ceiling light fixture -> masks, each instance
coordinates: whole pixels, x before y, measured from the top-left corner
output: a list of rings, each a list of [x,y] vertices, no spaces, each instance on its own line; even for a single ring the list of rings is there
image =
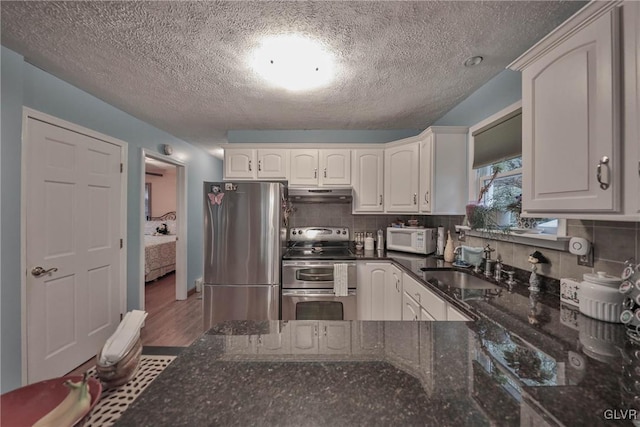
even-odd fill
[[[484,57],[480,56],[473,56],[468,58],[464,61],[464,66],[469,68],[472,67],[476,66],[482,62]]]
[[[274,85],[292,91],[302,91],[314,89],[328,85],[334,79],[334,62],[333,55],[329,52],[317,41],[294,34],[288,34],[264,38],[257,49],[253,51],[250,57],[250,64],[256,73]]]

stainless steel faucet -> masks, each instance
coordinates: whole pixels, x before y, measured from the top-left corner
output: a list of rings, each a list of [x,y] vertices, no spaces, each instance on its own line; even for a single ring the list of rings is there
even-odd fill
[[[485,271],[484,273],[486,277],[491,277],[492,275],[491,263],[494,262],[491,258],[491,252],[495,251],[495,249],[490,248],[490,244],[487,244],[484,249],[485,261]]]

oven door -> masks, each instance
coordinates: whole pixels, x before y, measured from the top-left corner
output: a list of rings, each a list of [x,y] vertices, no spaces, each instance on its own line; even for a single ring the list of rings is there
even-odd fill
[[[283,289],[334,289],[334,264],[339,263],[347,264],[347,286],[350,288],[356,288],[357,284],[357,274],[356,263],[352,261],[343,262],[337,261],[283,261],[282,266],[282,285]]]
[[[347,296],[336,296],[333,291],[323,290],[289,290],[283,289],[282,294],[282,320],[357,320],[357,313],[356,290],[350,289]]]

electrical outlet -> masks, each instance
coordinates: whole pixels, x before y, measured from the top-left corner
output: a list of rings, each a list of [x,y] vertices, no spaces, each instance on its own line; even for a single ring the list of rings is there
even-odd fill
[[[593,267],[594,265],[594,254],[593,250],[591,250],[585,255],[577,255],[577,264],[582,266]]]

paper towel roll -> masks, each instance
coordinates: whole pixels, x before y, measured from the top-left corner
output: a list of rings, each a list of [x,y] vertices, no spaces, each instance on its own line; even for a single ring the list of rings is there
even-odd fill
[[[444,231],[444,227],[440,226],[437,229],[437,255],[443,255],[444,253],[445,240]]]

